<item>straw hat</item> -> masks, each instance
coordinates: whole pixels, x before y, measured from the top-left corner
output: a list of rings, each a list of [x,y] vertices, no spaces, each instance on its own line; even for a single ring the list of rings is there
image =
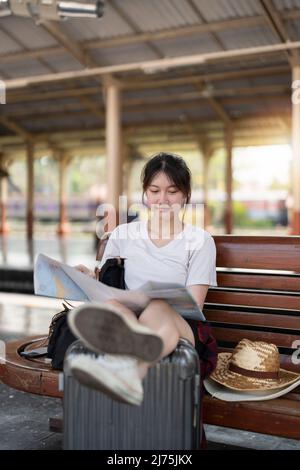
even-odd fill
[[[232,398],[241,399],[245,392],[257,392],[248,396],[257,399],[269,399],[266,397],[274,398],[283,394],[300,384],[300,374],[299,374],[280,368],[280,357],[276,345],[270,343],[260,342],[254,342],[247,339],[242,339],[238,344],[232,353],[219,353],[216,369],[205,383],[207,390],[214,395],[221,392],[223,400],[227,388],[230,389]],[[223,387],[217,386],[220,383]]]

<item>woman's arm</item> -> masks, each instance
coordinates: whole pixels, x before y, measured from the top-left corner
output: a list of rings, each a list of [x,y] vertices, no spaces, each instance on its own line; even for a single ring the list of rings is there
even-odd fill
[[[210,285],[190,285],[192,286],[188,286],[187,288],[192,295],[195,300],[201,309],[202,310],[209,286]]]

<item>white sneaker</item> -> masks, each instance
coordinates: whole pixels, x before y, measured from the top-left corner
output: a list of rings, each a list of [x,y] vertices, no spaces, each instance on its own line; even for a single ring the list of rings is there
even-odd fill
[[[70,311],[68,315],[68,322],[71,329],[76,336],[80,338],[87,348],[98,353],[120,354],[133,356],[147,362],[152,362],[158,359],[163,348],[163,343],[160,337],[151,330],[137,322],[131,321],[121,314],[116,307],[108,304],[95,304],[89,303],[78,307]]]
[[[82,384],[86,386],[100,391],[108,395],[115,400],[132,405],[140,405],[143,399],[143,389],[141,379],[139,378],[136,359],[124,356],[112,355],[107,354],[96,357],[92,355],[84,354],[80,354],[70,359],[70,368],[74,377]]]

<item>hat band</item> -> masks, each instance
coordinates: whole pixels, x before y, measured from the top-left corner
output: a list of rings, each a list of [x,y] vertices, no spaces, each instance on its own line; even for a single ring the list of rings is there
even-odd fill
[[[237,373],[241,375],[253,378],[272,379],[278,379],[279,377],[279,371],[271,372],[255,371],[242,368],[230,362],[229,367],[229,371]]]

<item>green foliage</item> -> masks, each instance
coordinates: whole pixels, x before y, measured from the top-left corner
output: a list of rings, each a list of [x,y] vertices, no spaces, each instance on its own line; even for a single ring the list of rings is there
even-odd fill
[[[238,201],[233,201],[233,211],[234,225],[235,227],[254,228],[270,228],[274,226],[274,223],[269,219],[262,219],[256,220],[249,217],[247,209],[243,203]]]
[[[220,201],[215,201],[211,200],[208,204],[209,211],[210,215],[211,223],[214,226],[219,227],[223,226],[223,224],[224,204]]]

